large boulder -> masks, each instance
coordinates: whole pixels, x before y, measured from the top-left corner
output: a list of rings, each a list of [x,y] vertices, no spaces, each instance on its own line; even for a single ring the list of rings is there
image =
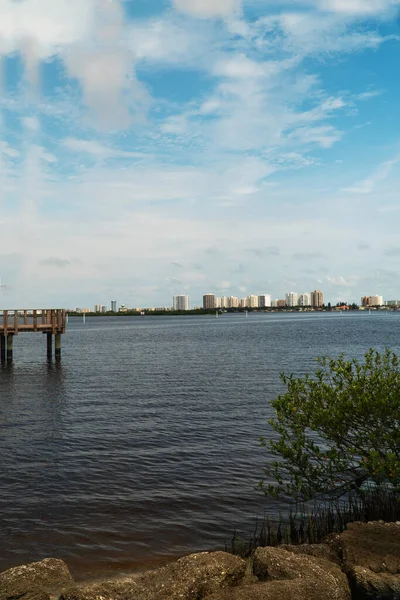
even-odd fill
[[[59,591],[66,586],[70,586],[73,581],[72,577],[67,566],[62,560],[49,558],[41,561],[8,569],[0,574],[0,600],[18,599],[31,600],[46,600],[49,592]]]
[[[188,556],[157,570],[148,572],[142,575],[72,588],[63,593],[60,600],[123,600],[201,600],[219,590],[237,585],[244,577],[247,564],[241,559],[225,552],[205,552]]]
[[[338,552],[331,546],[327,544],[313,544],[291,545],[285,545],[278,546],[280,548],[296,554],[308,555],[316,558],[320,558],[334,563],[340,565],[341,563],[340,556]]]
[[[350,600],[350,591],[346,577],[337,565],[326,560],[302,554],[298,554],[279,548],[260,548],[255,551],[253,567],[254,572],[259,580],[259,584],[244,585],[228,591],[224,590],[209,596],[205,600],[336,600]]]
[[[324,596],[326,589],[316,584],[312,579],[301,581],[273,581],[266,583],[253,584],[248,586],[237,587],[229,591],[225,590],[214,594],[205,598],[205,600],[325,600],[325,598],[332,598],[335,596]],[[347,595],[336,595],[335,600],[347,600],[351,597]]]
[[[400,599],[400,523],[369,522],[371,523],[353,523],[349,525],[347,530],[339,536],[339,542],[343,563],[343,568],[348,576],[355,599],[388,600]]]

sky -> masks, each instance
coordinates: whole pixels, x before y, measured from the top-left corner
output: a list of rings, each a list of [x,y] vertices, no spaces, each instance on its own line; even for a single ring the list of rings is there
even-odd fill
[[[113,300],[131,307],[170,306],[173,294],[189,294],[193,304],[200,304],[203,293],[242,297],[255,293],[283,297],[286,292],[324,291],[326,301],[359,301],[362,295],[381,294],[386,299],[400,299],[400,174],[400,75],[400,0],[42,0],[0,0],[0,308],[88,307]]]

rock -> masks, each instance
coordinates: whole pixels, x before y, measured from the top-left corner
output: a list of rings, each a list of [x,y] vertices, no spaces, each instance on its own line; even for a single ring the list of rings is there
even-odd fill
[[[337,551],[331,546],[327,544],[304,544],[300,545],[282,545],[278,548],[297,554],[301,554],[323,559],[334,563],[340,565],[341,563],[340,557]]]
[[[371,523],[353,523],[348,525],[348,529],[340,535],[340,543],[342,550],[343,564],[346,571],[350,570],[355,566],[361,566],[377,573],[390,573],[394,575],[400,574],[400,526],[394,523],[369,522]]]
[[[207,596],[219,590],[237,585],[245,576],[246,563],[241,559],[225,552],[207,552],[188,556],[166,566],[139,576],[104,582],[100,584],[82,586],[68,590],[61,596],[60,600],[112,600],[201,600]]]
[[[23,598],[26,600],[44,600],[49,597],[45,592],[58,590],[67,585],[71,585],[73,580],[67,566],[62,560],[49,558],[41,561],[12,568],[0,573],[0,600]]]
[[[363,567],[355,566],[349,575],[353,592],[353,598],[356,600],[400,600],[400,577],[386,573],[376,573]]]
[[[325,598],[335,598],[335,600],[347,600],[351,597],[348,595],[325,596],[326,588],[316,584],[311,578],[307,580],[285,581],[273,581],[266,583],[255,584],[248,586],[238,587],[231,590],[225,590],[207,597],[203,600],[325,600]]]
[[[50,595],[47,593],[41,590],[32,590],[34,591],[29,591],[25,593],[21,596],[20,595],[19,600],[50,600]]]
[[[395,523],[371,522],[369,523],[354,523],[349,525],[347,530],[341,534],[339,539],[343,560],[343,567],[348,576],[354,599],[400,600],[400,526]]]
[[[254,556],[254,572],[261,581],[267,581],[281,584],[286,580],[286,585],[274,585],[276,597],[280,594],[286,594],[286,600],[303,597],[316,600],[322,598],[326,600],[350,600],[350,591],[347,579],[337,565],[324,559],[291,552],[278,548],[258,548]]]

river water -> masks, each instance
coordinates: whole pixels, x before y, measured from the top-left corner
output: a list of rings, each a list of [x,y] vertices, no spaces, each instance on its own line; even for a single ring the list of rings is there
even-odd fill
[[[370,347],[400,349],[400,313],[301,314],[252,314],[247,318],[242,314],[205,317],[86,318],[86,323],[71,317],[63,343],[62,361],[59,365],[46,360],[45,335],[22,334],[14,340],[14,362],[0,368],[0,570],[47,556],[64,558],[77,578],[140,569],[189,552],[223,546],[235,527],[249,534],[257,516],[276,515],[282,507],[274,501],[267,500],[254,488],[261,478],[268,455],[260,446],[257,438],[271,434],[267,421],[271,414],[269,403],[282,389],[278,374],[284,371],[301,375],[314,370],[317,355],[337,356],[340,352],[359,357]]]

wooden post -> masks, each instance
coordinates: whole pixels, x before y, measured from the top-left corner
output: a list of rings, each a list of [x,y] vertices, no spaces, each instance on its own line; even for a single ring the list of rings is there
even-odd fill
[[[52,357],[52,335],[51,333],[47,333],[47,356],[50,360]]]
[[[60,333],[56,333],[55,338],[55,356],[56,358],[60,358],[61,356],[61,335]]]
[[[3,331],[5,336],[7,336],[8,324],[8,311],[6,310],[4,311],[3,312]]]
[[[6,338],[4,334],[1,334],[0,337],[0,356],[1,362],[4,362],[6,358]]]
[[[12,360],[13,356],[13,334],[10,334],[10,332],[7,336],[7,360]]]
[[[14,335],[18,335],[18,331],[19,315],[18,310],[15,310],[14,313]]]
[[[37,317],[37,310],[33,310],[33,331],[36,332],[37,332],[37,324],[38,326]]]

